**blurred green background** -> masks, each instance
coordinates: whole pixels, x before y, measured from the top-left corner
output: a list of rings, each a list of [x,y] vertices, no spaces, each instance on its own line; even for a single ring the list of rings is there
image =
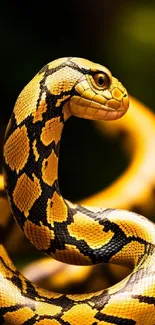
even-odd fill
[[[6,0],[1,3],[0,17],[1,61],[1,108],[0,112],[1,120],[0,138],[1,152],[4,131],[15,101],[20,91],[42,66],[54,59],[65,56],[74,56],[83,57],[107,66],[112,72],[127,88],[130,93],[154,109],[155,69],[155,4],[151,1],[136,1],[132,0],[120,1],[105,1],[101,0],[93,1],[84,0],[72,1],[11,1]],[[59,170],[61,191],[66,198],[76,200],[88,195],[106,186],[121,174],[128,164],[128,159],[123,152],[118,138],[113,141],[103,138],[94,127],[93,122],[72,118],[65,129],[61,149],[60,166]]]

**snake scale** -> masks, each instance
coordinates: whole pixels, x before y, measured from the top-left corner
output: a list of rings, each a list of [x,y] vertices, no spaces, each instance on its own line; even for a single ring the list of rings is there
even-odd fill
[[[100,120],[114,120],[124,115],[129,105],[127,91],[108,69],[102,66],[80,58],[62,58],[47,64],[30,82],[23,90],[17,100],[6,131],[4,146],[4,171],[5,185],[14,217],[28,239],[40,250],[58,260],[71,264],[88,265],[106,262],[129,266],[133,269],[129,276],[114,286],[94,293],[84,294],[65,294],[50,292],[38,287],[26,279],[13,265],[1,243],[0,250],[0,324],[49,325],[98,325],[114,324],[131,325],[155,325],[155,226],[152,222],[140,215],[128,211],[110,208],[96,208],[74,204],[63,198],[60,193],[58,179],[58,164],[60,141],[61,135],[65,121],[72,115],[84,118]]]

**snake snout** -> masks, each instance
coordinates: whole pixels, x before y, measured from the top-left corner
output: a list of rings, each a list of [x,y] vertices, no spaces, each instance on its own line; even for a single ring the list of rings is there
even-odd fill
[[[108,100],[106,104],[110,109],[120,111],[124,111],[124,110],[126,111],[129,107],[129,99],[128,94],[126,90],[121,92],[119,89],[114,89],[112,92],[112,99]]]
[[[129,100],[128,93],[125,91],[123,91],[120,95],[120,92],[116,92],[115,90],[115,94],[113,91],[113,98],[109,100],[108,100],[106,105],[109,109],[109,113],[107,110],[107,113],[104,118],[106,120],[114,120],[119,118],[123,116],[127,111],[129,107]],[[119,94],[119,98],[118,96]]]

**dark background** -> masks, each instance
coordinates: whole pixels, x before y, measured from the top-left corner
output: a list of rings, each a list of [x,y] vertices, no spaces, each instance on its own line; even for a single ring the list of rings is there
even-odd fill
[[[54,59],[65,56],[74,56],[83,57],[107,66],[122,82],[127,88],[130,93],[154,109],[155,91],[155,4],[150,1],[136,1],[132,0],[120,1],[105,1],[101,0],[93,1],[84,0],[74,1],[34,1],[2,1],[0,7],[0,31],[1,49],[0,53],[1,71],[0,86],[1,92],[0,127],[0,144],[2,153],[2,142],[4,131],[15,101],[20,91],[38,71],[44,65]],[[118,177],[128,164],[128,159],[123,152],[119,140],[111,141],[102,137],[95,128],[92,122],[79,119],[72,118],[65,129],[61,148],[60,171],[60,182],[62,193],[65,197],[75,200],[90,194],[102,188]],[[106,174],[102,172],[106,167]]]

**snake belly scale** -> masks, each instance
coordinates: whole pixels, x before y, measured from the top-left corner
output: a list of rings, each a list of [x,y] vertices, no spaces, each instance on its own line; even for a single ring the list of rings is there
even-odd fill
[[[60,194],[58,179],[58,164],[60,140],[65,121],[72,115],[90,119],[111,120],[119,118],[126,113],[129,105],[127,91],[108,69],[102,66],[80,58],[62,58],[47,64],[30,82],[23,90],[17,100],[6,131],[4,147],[4,169],[5,185],[12,211],[17,222],[28,239],[40,250],[58,260],[72,264],[86,265],[107,262],[130,266],[134,269],[129,276],[111,288],[90,294],[70,295],[50,292],[38,287],[26,279],[15,268],[2,245],[0,247],[0,324],[49,325],[98,325],[114,324],[131,325],[155,325],[155,228],[154,224],[142,216],[123,210],[84,207],[65,200]]]

